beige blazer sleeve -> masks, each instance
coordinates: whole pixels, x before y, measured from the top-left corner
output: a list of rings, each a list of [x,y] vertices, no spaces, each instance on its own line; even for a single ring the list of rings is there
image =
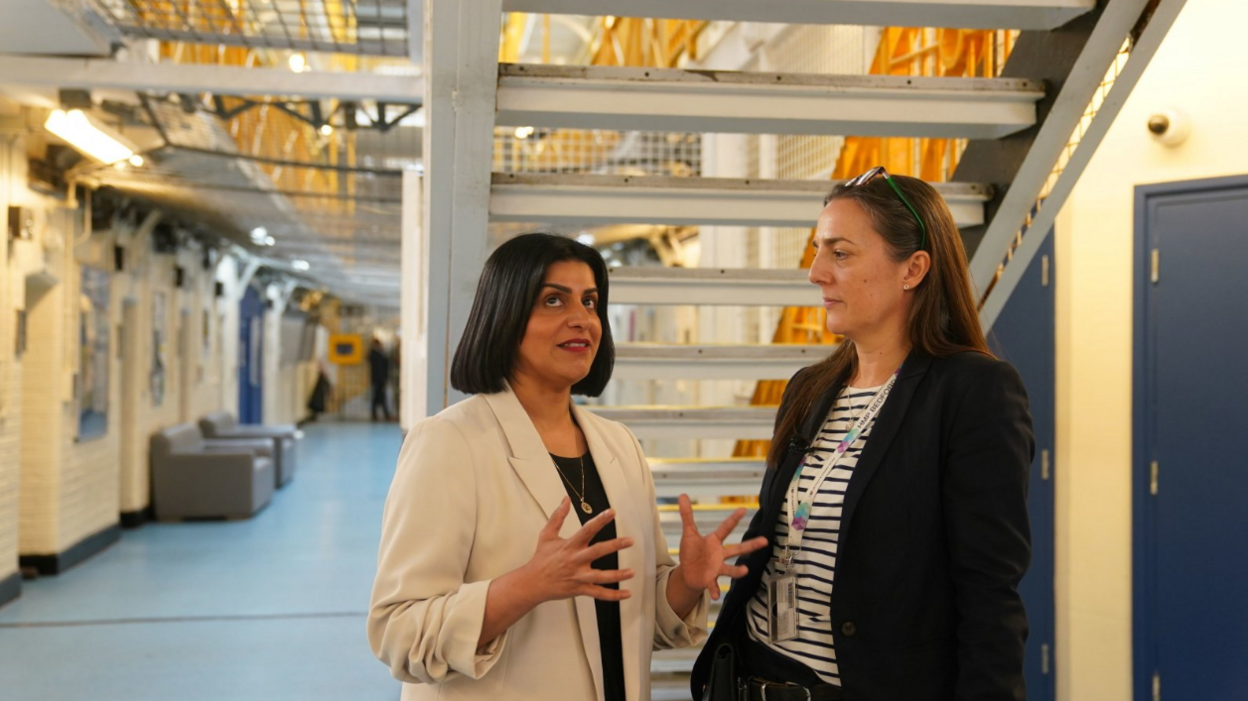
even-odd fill
[[[654,547],[656,567],[654,600],[655,604],[655,621],[653,646],[656,650],[686,647],[702,644],[707,637],[709,609],[710,605],[709,592],[705,592],[693,610],[682,620],[669,604],[666,592],[669,579],[677,565],[669,553],[669,548],[662,530],[657,504],[653,475],[639,443],[631,431],[626,429],[640,465],[646,491],[645,498],[653,519]]]
[[[478,652],[477,645],[483,622],[489,581],[465,582],[477,515],[477,477],[470,443],[455,424],[435,416],[416,423],[404,442],[384,511],[378,562],[367,625],[368,638],[375,655],[389,666],[395,678],[409,683],[441,683],[462,675],[478,680],[497,662],[506,642],[506,632]]]

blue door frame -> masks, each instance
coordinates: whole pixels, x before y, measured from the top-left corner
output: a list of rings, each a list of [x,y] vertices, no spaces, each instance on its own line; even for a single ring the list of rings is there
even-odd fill
[[[1032,544],[1032,563],[1019,588],[1026,607],[1030,632],[1025,650],[1024,669],[1027,687],[1027,698],[1031,701],[1053,701],[1056,692],[1054,588],[1055,543],[1054,490],[1055,474],[1054,455],[1056,422],[1055,415],[1055,332],[1054,237],[1050,232],[995,323],[989,337],[990,346],[998,356],[1014,365],[1022,377],[1027,390],[1036,444],[1036,453],[1031,468],[1028,499]]]
[[[258,424],[263,422],[263,318],[265,305],[260,293],[253,287],[249,286],[240,302],[238,364],[239,408],[239,422],[243,424]]]
[[[1248,175],[1136,187],[1135,202],[1134,340],[1133,361],[1133,699],[1150,701],[1160,692],[1167,698],[1248,699],[1248,619],[1243,602],[1248,583],[1248,522],[1243,515],[1248,488],[1242,445],[1244,393],[1248,388],[1248,370],[1242,360],[1247,339],[1239,270],[1248,253]]]

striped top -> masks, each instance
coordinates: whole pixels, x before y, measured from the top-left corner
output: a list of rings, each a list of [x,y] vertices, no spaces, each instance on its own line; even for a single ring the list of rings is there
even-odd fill
[[[842,507],[849,480],[873,426],[874,420],[841,458],[837,466],[825,480],[815,496],[800,550],[794,554],[793,563],[797,576],[798,612],[798,636],[794,639],[776,643],[768,642],[767,625],[766,587],[760,586],[750,604],[747,628],[750,637],[780,653],[809,667],[826,683],[841,686],[830,619],[830,602],[836,565],[836,557]],[[800,489],[804,492],[835,453],[837,447],[883,386],[871,388],[846,388],[838,397],[815,440],[800,479]],[[775,559],[781,556],[788,535],[789,505],[786,498],[776,525],[772,559],[768,563],[765,576],[775,574]]]

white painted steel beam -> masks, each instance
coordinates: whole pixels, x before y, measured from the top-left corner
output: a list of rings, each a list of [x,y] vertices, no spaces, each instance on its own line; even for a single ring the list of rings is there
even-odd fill
[[[730,496],[753,496],[757,494],[765,471],[764,461],[757,458],[701,459],[669,459],[652,458],[648,460],[653,476],[657,497],[673,498],[685,493],[692,498]]]
[[[630,0],[624,3],[613,0],[504,0],[504,11],[560,14],[601,15],[707,20],[751,21],[790,24],[838,24],[880,26],[909,26],[990,29],[1000,28],[1023,29],[1053,29],[1090,10],[1096,0],[678,0]]]
[[[773,432],[776,406],[756,407],[618,407],[596,406],[591,409],[598,415],[626,424],[639,439],[770,439]]]
[[[489,211],[492,222],[535,222],[589,226],[617,224],[643,224],[802,227],[812,227],[822,207],[822,199],[837,181],[775,180],[609,175],[494,173]],[[961,183],[932,183],[944,197],[960,227],[984,224],[984,206],[992,191],[984,185]]]
[[[431,381],[428,359],[429,344],[427,323],[431,301],[428,296],[429,264],[429,239],[425,235],[423,224],[424,217],[422,197],[424,186],[423,177],[413,170],[403,172],[401,184],[402,192],[400,264],[401,268],[400,289],[401,356],[402,360],[399,370],[399,383],[404,397],[415,397],[417,401],[404,401],[400,407],[399,418],[402,431],[408,431],[418,421],[428,416],[430,407],[425,401]],[[433,383],[440,385],[441,376],[434,376]]]
[[[863,75],[835,76],[670,69],[500,64],[496,121],[499,125],[677,132],[891,136],[996,139],[1032,126],[1036,119],[1036,102],[1044,96],[1044,85],[1021,79],[985,78],[966,79]]]
[[[424,24],[424,0],[407,0],[407,20],[409,59],[415,64],[423,64]]]
[[[418,103],[423,97],[424,79],[419,77],[391,76],[370,73],[292,72],[284,69],[188,64],[152,64],[101,59],[85,59],[0,55],[0,84],[88,89],[103,89],[165,93],[212,93],[221,95],[294,97],[311,99],[372,100],[395,103]]]
[[[1161,0],[1144,31],[1135,42],[1128,60],[1090,124],[1081,124],[1084,108],[1100,84],[1106,70],[1148,0],[1117,0],[1106,9],[1055,106],[1032,146],[1016,178],[971,261],[971,271],[978,290],[986,289],[1016,232],[1021,228],[1068,138],[1077,124],[1083,132],[1082,139],[1061,172],[1049,195],[1032,218],[1026,235],[980,310],[981,326],[987,331],[993,325],[1056,221],[1058,213],[1187,0]]]
[[[752,380],[787,379],[799,370],[826,357],[836,347],[825,345],[795,345],[779,344],[757,345],[672,345],[631,343],[616,345],[614,379],[688,379],[693,380],[726,379]]]
[[[610,303],[617,304],[761,306],[819,306],[820,298],[817,288],[808,281],[806,269],[748,269],[637,267],[618,267],[610,270]]]
[[[424,0],[425,110],[427,123],[423,132],[424,184],[423,231],[427,240],[427,281],[428,383],[425,396],[427,411],[431,414],[463,398],[449,383],[450,363],[466,323],[478,279],[489,252],[488,213],[494,125],[493,112],[498,61],[501,0],[475,0],[471,3],[452,0]]]

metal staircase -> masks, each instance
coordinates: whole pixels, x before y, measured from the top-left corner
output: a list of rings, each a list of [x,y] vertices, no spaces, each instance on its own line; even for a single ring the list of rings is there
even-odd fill
[[[781,0],[495,0],[472,4],[426,0],[427,132],[423,220],[404,228],[428,260],[404,274],[419,282],[423,316],[411,320],[428,335],[428,366],[422,374],[432,412],[456,398],[445,382],[447,362],[467,315],[477,274],[489,250],[488,222],[538,222],[586,225],[645,224],[753,227],[806,227],[812,225],[830,181],[741,178],[491,173],[490,135],[495,126],[792,135],[968,140],[930,149],[952,167],[951,182],[934,182],[962,227],[977,287],[986,292],[981,321],[990,327],[1088,160],[1185,0]],[[757,21],[798,24],[891,25],[1012,30],[1010,59],[986,77],[879,75],[812,75],[777,72],[499,64],[498,13],[503,12],[609,14],[724,22]],[[752,406],[602,406],[597,413],[628,424],[641,440],[740,439],[738,455],[758,455],[771,432],[778,392],[792,372],[828,352],[806,306],[818,300],[802,270],[655,267],[612,270],[611,303],[632,305],[761,306],[787,308],[776,340],[800,340],[794,345],[722,345],[709,338],[687,345],[620,343],[616,376],[621,379],[686,380],[741,379],[761,381]],[[687,491],[710,506],[718,496],[753,494],[763,470],[760,458],[717,455],[693,459],[651,454],[660,498]],[[655,656],[656,699],[681,686],[693,658],[688,650]],[[856,141],[841,150],[846,163],[886,152],[881,143]],[[709,525],[733,505],[698,511]],[[663,522],[673,548],[680,532],[667,512]]]

